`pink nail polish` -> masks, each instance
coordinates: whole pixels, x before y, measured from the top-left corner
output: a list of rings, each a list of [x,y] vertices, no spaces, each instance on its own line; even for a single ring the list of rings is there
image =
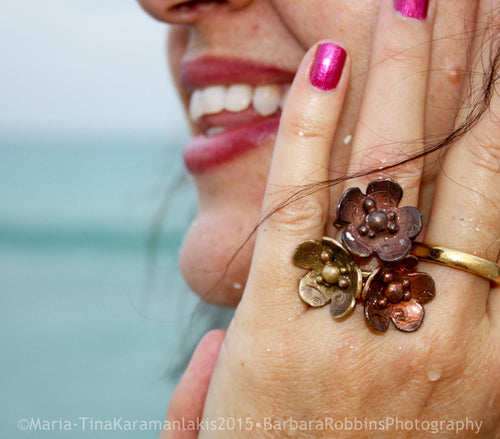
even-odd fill
[[[417,19],[424,20],[427,16],[428,0],[394,0],[394,6],[395,10],[399,11],[403,16]]]
[[[340,79],[347,55],[345,50],[341,47],[332,43],[323,43],[318,46],[310,74],[310,81],[312,85],[322,90],[330,90],[336,87]]]

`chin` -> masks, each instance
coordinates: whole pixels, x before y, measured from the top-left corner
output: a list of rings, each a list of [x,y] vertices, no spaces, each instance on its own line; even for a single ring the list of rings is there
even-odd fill
[[[239,302],[243,293],[247,279],[253,252],[255,237],[251,233],[256,224],[244,211],[235,214],[234,210],[228,210],[209,213],[201,211],[193,223],[184,240],[180,255],[180,265],[182,273],[187,283],[204,301],[221,306],[236,306]]]

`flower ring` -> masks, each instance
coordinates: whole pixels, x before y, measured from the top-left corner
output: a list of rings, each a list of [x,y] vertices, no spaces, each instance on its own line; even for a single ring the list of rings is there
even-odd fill
[[[347,316],[354,308],[358,300],[364,303],[364,313],[367,322],[372,329],[382,332],[388,330],[391,320],[397,329],[407,332],[415,331],[421,326],[424,316],[424,305],[433,299],[436,293],[434,280],[426,273],[417,271],[417,265],[420,259],[467,271],[500,284],[500,266],[490,261],[458,251],[417,242],[411,243],[422,229],[422,219],[419,210],[414,207],[397,207],[404,192],[399,184],[389,179],[377,179],[368,184],[365,195],[359,188],[350,188],[342,195],[338,204],[336,226],[345,227],[342,233],[342,244],[331,238],[324,237],[320,240],[305,241],[297,247],[293,256],[293,263],[298,267],[310,270],[299,281],[299,294],[303,301],[313,307],[323,306],[330,302],[332,315],[337,319]],[[376,254],[379,266],[370,272],[363,272],[357,263],[360,259]]]

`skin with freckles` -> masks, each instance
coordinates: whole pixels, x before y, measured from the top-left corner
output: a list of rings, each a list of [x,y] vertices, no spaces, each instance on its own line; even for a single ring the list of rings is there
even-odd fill
[[[298,297],[298,281],[305,271],[292,265],[292,255],[299,242],[339,234],[334,225],[337,201],[345,190],[356,185],[364,193],[369,182],[380,177],[395,179],[405,190],[400,205],[420,208],[424,231],[417,240],[473,254],[497,263],[500,247],[500,149],[498,71],[490,74],[498,49],[499,0],[307,0],[235,0],[217,1],[139,0],[144,9],[158,19],[169,23],[169,62],[194,133],[183,155],[198,192],[199,210],[183,244],[181,268],[190,286],[207,301],[238,307],[227,333],[208,334],[194,356],[169,407],[168,419],[271,419],[277,423],[273,429],[166,431],[162,438],[249,437],[430,437],[430,429],[416,428],[416,422],[444,421],[438,432],[443,437],[497,437],[500,431],[500,287],[475,275],[447,267],[420,262],[418,269],[434,278],[436,295],[425,307],[425,318],[419,330],[408,334],[391,328],[381,336],[366,324],[360,304],[349,317],[334,321],[327,308],[310,308]],[[412,429],[307,429],[299,432],[284,420],[323,422],[325,418],[380,421],[396,418],[414,423]],[[337,184],[321,185],[288,203],[282,202],[305,186],[330,180]],[[427,149],[449,135],[455,128],[460,134],[448,148]],[[482,108],[486,110],[463,130],[461,124]],[[469,419],[474,427],[447,423]],[[490,77],[489,93],[483,93]]]

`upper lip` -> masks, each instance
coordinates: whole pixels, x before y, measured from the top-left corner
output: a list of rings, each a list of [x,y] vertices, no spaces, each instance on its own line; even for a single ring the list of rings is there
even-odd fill
[[[294,77],[295,73],[277,68],[270,65],[260,64],[252,61],[213,56],[205,56],[197,59],[184,62],[181,66],[180,73],[180,79],[183,86],[188,92],[198,88],[221,84],[234,84],[241,83],[253,85],[258,85],[274,83],[291,83]]]

